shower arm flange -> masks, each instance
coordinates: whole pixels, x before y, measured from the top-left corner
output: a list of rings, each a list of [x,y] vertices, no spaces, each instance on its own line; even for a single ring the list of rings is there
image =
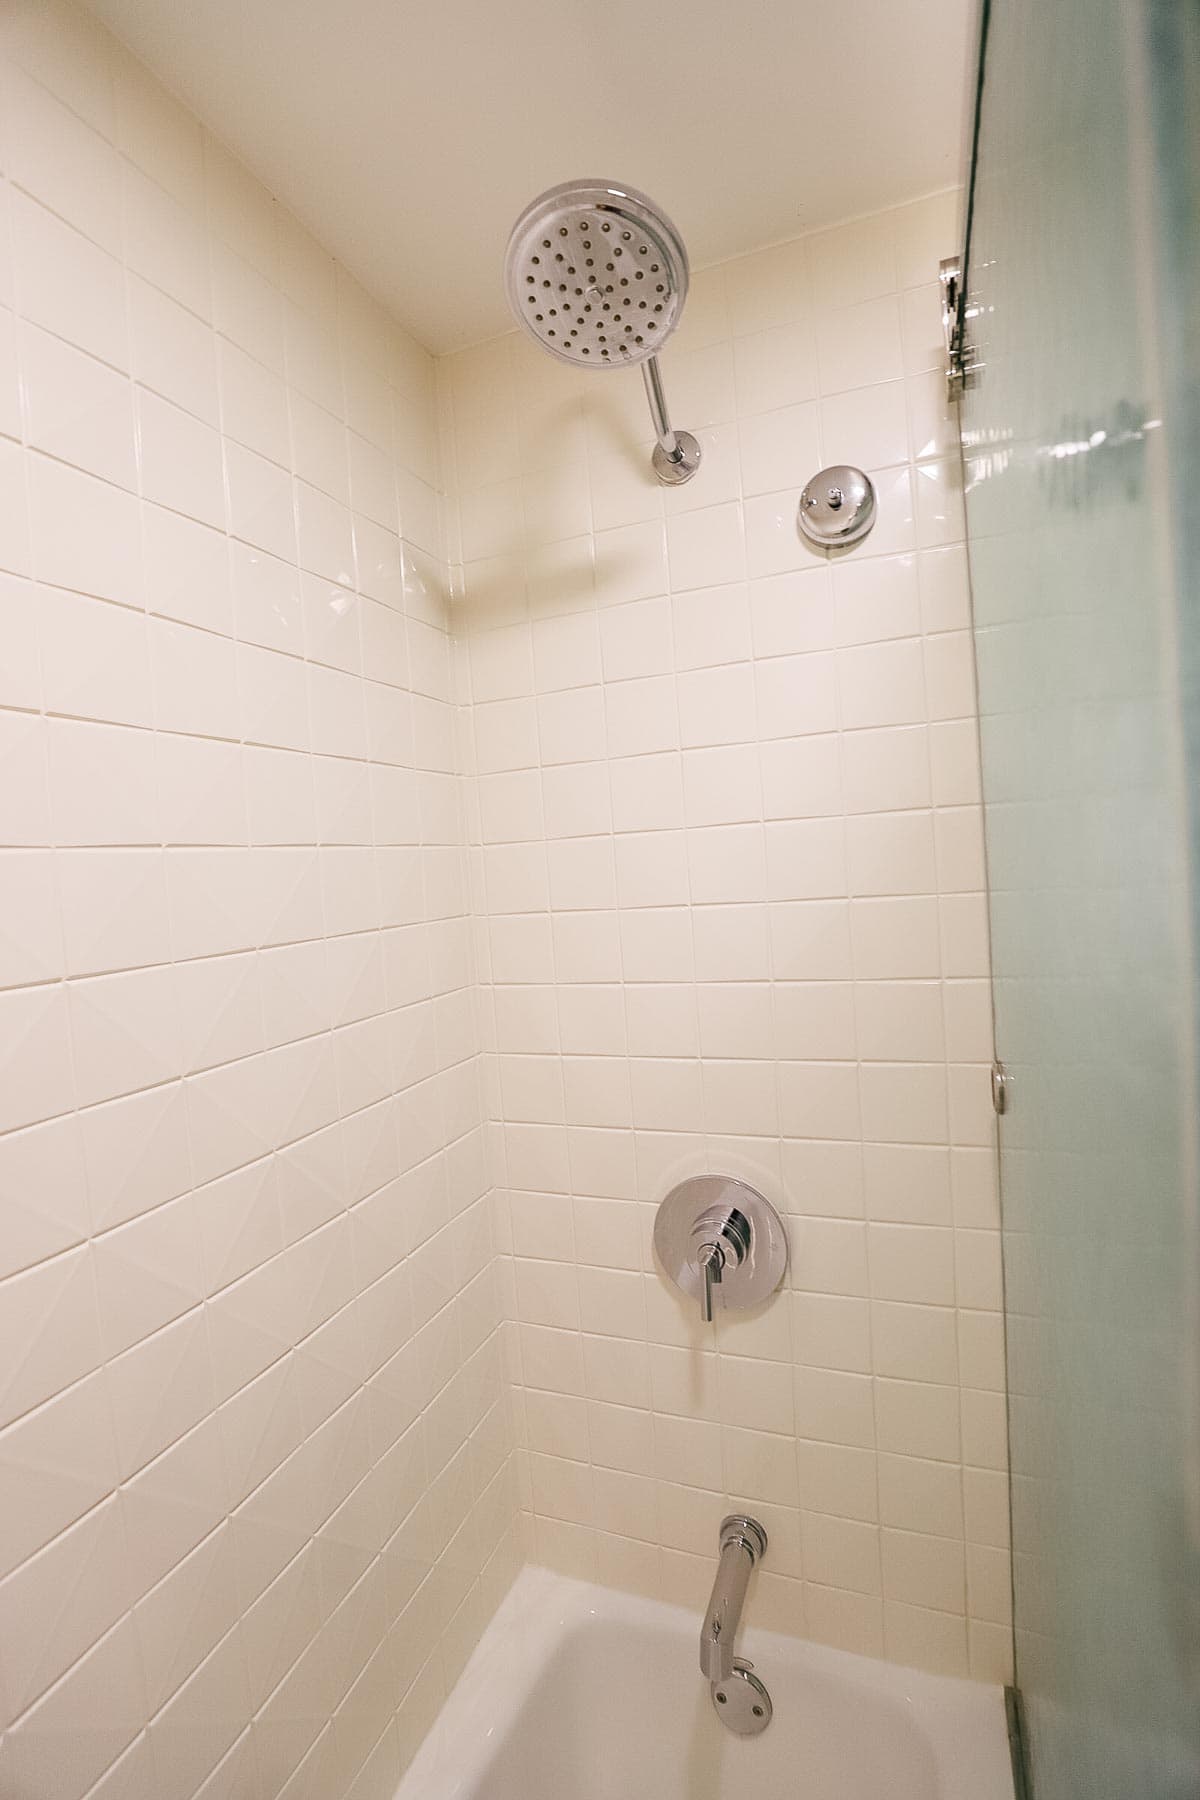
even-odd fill
[[[684,431],[677,432],[671,427],[662,379],[657,357],[651,356],[641,363],[647,399],[657,438],[657,442],[652,456],[652,463],[659,482],[668,485],[678,485],[692,478],[700,464],[701,456],[700,446],[693,435]]]

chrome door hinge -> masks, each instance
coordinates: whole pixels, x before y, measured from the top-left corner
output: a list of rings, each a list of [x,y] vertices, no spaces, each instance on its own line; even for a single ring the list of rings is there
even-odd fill
[[[963,281],[962,257],[958,255],[941,260],[939,268],[942,305],[942,322],[945,345],[948,401],[953,402],[959,398],[966,387],[974,385],[981,366],[978,362],[967,332],[968,309]]]
[[[1003,1115],[1007,1107],[1009,1077],[1002,1063],[997,1061],[992,1064],[991,1075],[991,1093],[993,1108],[997,1115]]]

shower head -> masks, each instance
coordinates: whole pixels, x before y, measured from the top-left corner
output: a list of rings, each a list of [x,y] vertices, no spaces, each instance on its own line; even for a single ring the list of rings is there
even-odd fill
[[[526,207],[513,228],[506,257],[506,286],[511,307],[522,325],[552,354],[577,366],[608,367],[642,362],[656,352],[678,323],[688,286],[688,262],[683,242],[673,224],[644,194],[609,182],[576,180],[552,188]]]
[[[689,269],[684,243],[670,219],[638,190],[599,180],[574,180],[549,189],[524,209],[511,232],[505,262],[505,281],[510,306],[521,325],[552,355],[577,367],[610,368],[641,363],[658,439],[653,462],[660,480],[673,484],[689,479],[699,464],[699,446],[690,434],[671,431],[655,354],[678,324],[688,289]]]

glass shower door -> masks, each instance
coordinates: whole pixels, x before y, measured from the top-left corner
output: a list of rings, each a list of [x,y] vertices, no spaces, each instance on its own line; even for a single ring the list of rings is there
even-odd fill
[[[992,0],[986,20],[967,276],[970,333],[981,372],[962,405],[991,904],[997,1053],[1009,1073],[1008,1107],[1000,1122],[1012,1482],[1016,1675],[1035,1800],[1180,1800],[1200,1794],[1200,1542],[1197,1508],[1197,1239],[1193,955],[1197,694],[1200,690],[1195,355],[1197,161],[1191,141],[1198,9],[1141,0]]]

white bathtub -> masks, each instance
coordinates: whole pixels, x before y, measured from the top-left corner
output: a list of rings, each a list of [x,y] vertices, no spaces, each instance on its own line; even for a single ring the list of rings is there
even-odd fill
[[[762,1631],[748,1622],[739,1645],[769,1689],[775,1712],[768,1730],[756,1738],[737,1738],[719,1723],[698,1666],[699,1616],[683,1610],[527,1567],[496,1614],[397,1792],[396,1800],[1013,1800],[1002,1690],[922,1673]]]

